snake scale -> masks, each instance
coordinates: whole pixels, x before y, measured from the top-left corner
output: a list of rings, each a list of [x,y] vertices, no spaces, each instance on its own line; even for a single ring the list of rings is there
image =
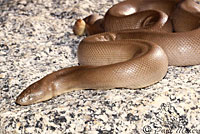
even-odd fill
[[[20,94],[17,98],[16,103],[22,105],[28,105],[48,100],[58,95],[75,90],[86,89],[108,89],[117,87],[120,88],[124,87],[134,89],[146,87],[155,83],[162,79],[166,74],[168,65],[179,66],[187,66],[200,64],[200,30],[199,26],[200,20],[200,6],[192,0],[128,0],[119,3],[113,6],[108,10],[103,18],[97,15],[91,15],[82,20],[82,19],[77,20],[74,26],[74,33],[78,35],[86,34],[89,35],[80,42],[78,50],[78,57],[80,65],[59,70],[48,75],[31,85]]]

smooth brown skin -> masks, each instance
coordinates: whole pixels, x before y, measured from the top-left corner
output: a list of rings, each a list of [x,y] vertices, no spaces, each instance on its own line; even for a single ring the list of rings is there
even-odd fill
[[[84,31],[88,34],[95,34],[84,39],[81,42],[78,49],[78,58],[81,65],[60,70],[46,76],[42,79],[31,85],[18,96],[16,102],[21,105],[28,105],[47,100],[58,95],[75,90],[86,89],[90,88],[95,89],[108,89],[118,87],[123,87],[135,89],[145,87],[154,84],[163,78],[167,72],[168,62],[169,60],[169,65],[184,66],[200,64],[200,31],[199,27],[200,13],[200,6],[191,0],[180,1],[178,0],[130,0],[117,4],[110,8],[103,19],[99,19],[96,15],[85,18],[85,26],[82,25],[82,20],[77,21],[74,27],[74,33],[81,35]],[[104,33],[96,34],[100,32],[106,32]],[[82,31],[78,31],[80,27]]]

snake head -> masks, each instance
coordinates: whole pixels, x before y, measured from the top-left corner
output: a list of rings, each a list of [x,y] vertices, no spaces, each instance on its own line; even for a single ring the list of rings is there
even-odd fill
[[[34,83],[27,88],[17,97],[16,102],[17,104],[22,105],[29,105],[39,102],[47,100],[51,98],[52,98],[52,94],[50,86],[47,85],[47,83],[43,82],[41,81],[42,80],[38,81]]]

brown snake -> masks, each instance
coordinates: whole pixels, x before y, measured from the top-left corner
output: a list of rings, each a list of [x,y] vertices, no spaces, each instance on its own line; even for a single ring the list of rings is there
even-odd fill
[[[58,95],[75,90],[86,89],[108,89],[118,87],[132,88],[132,89],[145,87],[154,84],[163,78],[166,74],[168,65],[182,66],[195,65],[200,64],[200,30],[199,26],[200,20],[200,6],[192,0],[128,0],[115,5],[107,11],[103,19],[99,19],[98,15],[92,15],[82,20],[77,20],[74,27],[74,33],[80,35],[86,32],[87,34],[91,35],[81,41],[78,50],[78,57],[80,66],[66,68],[52,73],[31,85],[18,96],[16,102],[21,105],[28,105],[50,99]]]

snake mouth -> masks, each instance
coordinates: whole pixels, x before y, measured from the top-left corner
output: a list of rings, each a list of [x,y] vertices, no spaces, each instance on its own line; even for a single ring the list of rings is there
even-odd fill
[[[48,89],[48,85],[45,85],[47,84],[43,82],[43,83],[40,81],[36,81],[38,82],[34,83],[28,87],[18,96],[16,100],[16,104],[22,105],[26,106],[24,105],[30,105],[38,102],[47,100],[53,96],[50,95],[52,95],[50,91]]]
[[[35,95],[37,94],[32,92],[31,93],[31,89],[27,89],[25,90],[18,96],[16,100],[16,104],[22,105],[26,106],[24,105],[28,105],[38,102],[41,97],[41,95],[38,94],[40,94],[42,93],[37,93],[38,95]]]
[[[49,99],[50,98],[52,97],[47,94],[49,93],[45,93],[45,90],[38,90],[33,92],[33,90],[31,93],[31,89],[28,88],[22,92],[17,98],[16,100],[16,104],[18,104],[24,106],[34,104],[38,102],[44,101]]]
[[[23,105],[28,105],[32,104],[33,100],[32,94],[30,89],[27,89],[25,90],[18,96],[16,100],[16,104]]]

